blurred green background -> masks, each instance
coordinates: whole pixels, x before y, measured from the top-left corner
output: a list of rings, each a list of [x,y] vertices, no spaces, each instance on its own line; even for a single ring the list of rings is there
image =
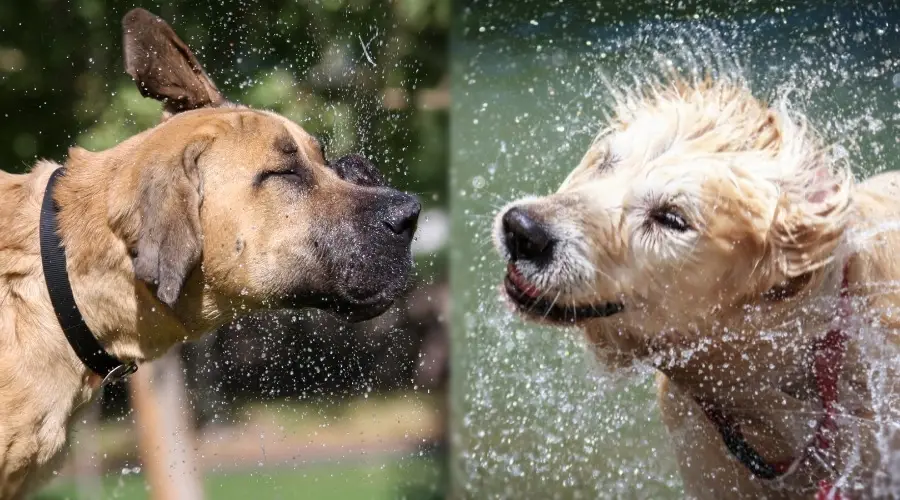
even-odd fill
[[[168,21],[193,50],[227,98],[245,105],[274,110],[296,121],[313,133],[329,138],[334,156],[353,150],[371,156],[399,187],[422,193],[426,203],[444,203],[446,195],[447,121],[445,89],[447,84],[446,49],[450,10],[449,0],[401,0],[391,3],[376,0],[164,2],[84,0],[37,0],[33,2],[3,2],[0,6],[0,129],[8,142],[0,152],[0,163],[6,171],[23,171],[38,157],[62,159],[68,147],[77,144],[92,150],[106,148],[158,122],[160,104],[141,97],[123,67],[120,18],[129,9],[140,5]],[[376,65],[368,63],[364,46]]]
[[[681,71],[745,76],[756,96],[771,102],[789,92],[791,105],[804,112],[860,176],[895,167],[900,151],[896,136],[900,98],[900,36],[895,2],[661,1],[546,2],[537,0],[470,0],[457,2],[451,38],[452,108],[451,123],[452,252],[453,339],[452,412],[453,493],[459,498],[680,498],[680,480],[653,396],[653,370],[639,365],[627,373],[608,373],[586,350],[578,331],[534,326],[512,315],[498,297],[505,266],[489,239],[493,215],[507,203],[525,194],[542,195],[552,192],[580,159],[609,109],[611,89],[634,84],[670,65]]]
[[[142,98],[123,67],[120,19],[132,7],[143,7],[165,19],[189,45],[228,100],[281,113],[324,140],[331,158],[355,151],[372,159],[397,188],[418,194],[425,208],[415,246],[416,276],[408,295],[383,317],[360,325],[344,325],[323,314],[261,315],[225,327],[182,352],[208,498],[422,498],[442,498],[445,480],[444,399],[448,367],[446,331],[443,314],[447,301],[446,231],[449,106],[448,42],[451,0],[233,0],[213,1],[37,0],[0,3],[0,169],[24,173],[39,157],[64,162],[70,145],[99,151],[159,122],[160,103]],[[39,498],[147,498],[125,388],[113,385],[78,426],[70,461]]]

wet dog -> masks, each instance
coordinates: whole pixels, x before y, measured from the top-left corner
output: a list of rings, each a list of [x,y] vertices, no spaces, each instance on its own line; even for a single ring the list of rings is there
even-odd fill
[[[899,232],[883,229],[883,223],[900,220],[900,175],[890,172],[857,184],[846,165],[834,157],[801,114],[760,102],[741,81],[675,79],[626,92],[615,106],[614,116],[555,194],[515,201],[499,212],[493,232],[496,247],[508,264],[502,295],[529,320],[580,328],[601,361],[614,368],[638,361],[658,368],[659,406],[674,445],[687,496],[698,498],[810,498],[815,493],[873,496],[887,479],[883,469],[891,451],[900,448],[895,436],[897,387],[872,384],[861,325],[875,325],[885,381],[896,376],[886,352],[897,345],[898,288],[879,286],[900,279]],[[885,406],[891,409],[876,417],[876,406]]]
[[[384,313],[405,287],[411,264],[410,246],[420,209],[417,199],[391,188],[368,160],[355,154],[329,162],[319,142],[301,127],[280,115],[227,102],[187,47],[163,20],[137,8],[123,18],[126,67],[142,93],[165,104],[162,123],[100,153],[73,148],[64,166],[41,160],[27,175],[0,174],[0,451],[0,498],[18,498],[38,482],[62,453],[73,412],[92,397],[101,381],[68,342],[57,316],[65,313],[52,305],[42,262],[42,200],[52,174],[56,180],[49,200],[56,206],[56,224],[67,262],[63,270],[86,326],[109,356],[130,366],[159,356],[178,341],[194,339],[241,314],[265,308],[321,307],[354,322]]]

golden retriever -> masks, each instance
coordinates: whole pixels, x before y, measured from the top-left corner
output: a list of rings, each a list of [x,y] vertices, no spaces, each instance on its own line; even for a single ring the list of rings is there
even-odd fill
[[[883,224],[900,220],[900,175],[890,172],[857,184],[845,162],[832,154],[804,117],[784,104],[769,106],[756,98],[738,79],[696,80],[676,77],[623,93],[607,125],[555,194],[515,201],[498,212],[493,232],[496,248],[509,264],[502,293],[528,320],[579,327],[601,361],[614,368],[638,361],[658,368],[658,404],[671,437],[687,495],[694,498],[812,498],[814,494],[842,497],[885,495],[891,477],[886,467],[890,453],[898,453],[895,384],[875,384],[869,375],[875,367],[888,382],[896,376],[888,352],[897,345],[900,266],[900,233]],[[879,345],[872,357],[864,337]]]
[[[68,263],[67,272],[76,302],[90,331],[108,353],[124,363],[140,363],[158,357],[175,343],[196,338],[239,315],[264,308],[322,307],[350,320],[364,320],[385,311],[405,286],[411,265],[410,245],[420,208],[416,198],[388,187],[380,173],[363,157],[352,154],[329,163],[319,142],[301,127],[278,114],[227,103],[189,49],[162,20],[139,8],[123,17],[126,66],[143,94],[164,102],[163,122],[101,153],[72,148],[51,197],[58,208],[57,226]],[[41,160],[27,175],[0,174],[0,498],[21,498],[51,469],[64,447],[73,413],[96,393],[102,379],[86,367],[63,334],[45,283],[39,237],[40,208],[49,177],[62,165]]]

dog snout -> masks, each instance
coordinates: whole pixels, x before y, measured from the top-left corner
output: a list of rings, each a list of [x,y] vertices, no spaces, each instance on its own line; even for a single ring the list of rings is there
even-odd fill
[[[552,250],[554,240],[551,234],[541,223],[536,220],[523,208],[513,207],[503,215],[502,222],[505,244],[513,262],[522,259],[538,261],[548,259]]]
[[[421,211],[421,205],[419,201],[416,197],[405,194],[399,194],[392,196],[385,214],[383,220],[384,225],[388,227],[394,234],[403,236],[411,240],[416,228],[418,219]]]
[[[340,178],[344,180],[360,186],[379,187],[383,187],[387,186],[386,180],[373,163],[368,159],[361,155],[355,154],[348,154],[332,162],[330,166]]]

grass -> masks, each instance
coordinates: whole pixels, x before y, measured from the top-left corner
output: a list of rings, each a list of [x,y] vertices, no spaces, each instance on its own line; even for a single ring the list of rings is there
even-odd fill
[[[443,485],[440,464],[435,461],[418,458],[412,458],[374,463],[331,463],[305,467],[298,469],[282,468],[222,473],[211,473],[206,476],[204,483],[206,498],[214,498],[218,500],[327,498],[332,499],[400,499],[419,500],[438,498]],[[102,499],[132,500],[149,499],[150,493],[140,474],[120,475],[106,475],[102,482]],[[79,496],[74,479],[67,478],[53,483],[36,496],[34,500],[88,500],[89,496]]]
[[[445,479],[443,461],[409,449],[437,434],[440,423],[440,395],[405,393],[354,398],[322,404],[285,400],[249,403],[240,406],[228,424],[220,423],[197,434],[196,463],[205,472],[204,496],[216,499],[242,499],[347,498],[424,500],[441,497]],[[100,425],[87,424],[73,432],[73,447],[68,456],[69,462],[60,475],[34,498],[38,500],[150,499],[151,495],[142,474],[124,472],[141,463],[132,417],[105,421]],[[75,463],[81,460],[97,460],[99,469],[106,472],[97,491],[79,494]]]
[[[317,460],[330,461],[350,453],[361,453],[364,448],[374,453],[379,449],[390,452],[428,440],[440,432],[441,418],[441,395],[407,392],[394,394],[351,398],[326,404],[284,400],[245,403],[239,406],[232,417],[195,432],[196,452],[205,470],[215,469],[218,465],[242,462],[257,463],[261,447],[277,462],[287,460],[302,461],[302,465],[314,465]],[[132,414],[120,419],[103,421],[100,425],[88,424],[74,429],[68,465],[61,471],[64,477],[78,460],[98,460],[101,471],[116,471],[142,463]],[[278,466],[267,460],[266,466]]]

